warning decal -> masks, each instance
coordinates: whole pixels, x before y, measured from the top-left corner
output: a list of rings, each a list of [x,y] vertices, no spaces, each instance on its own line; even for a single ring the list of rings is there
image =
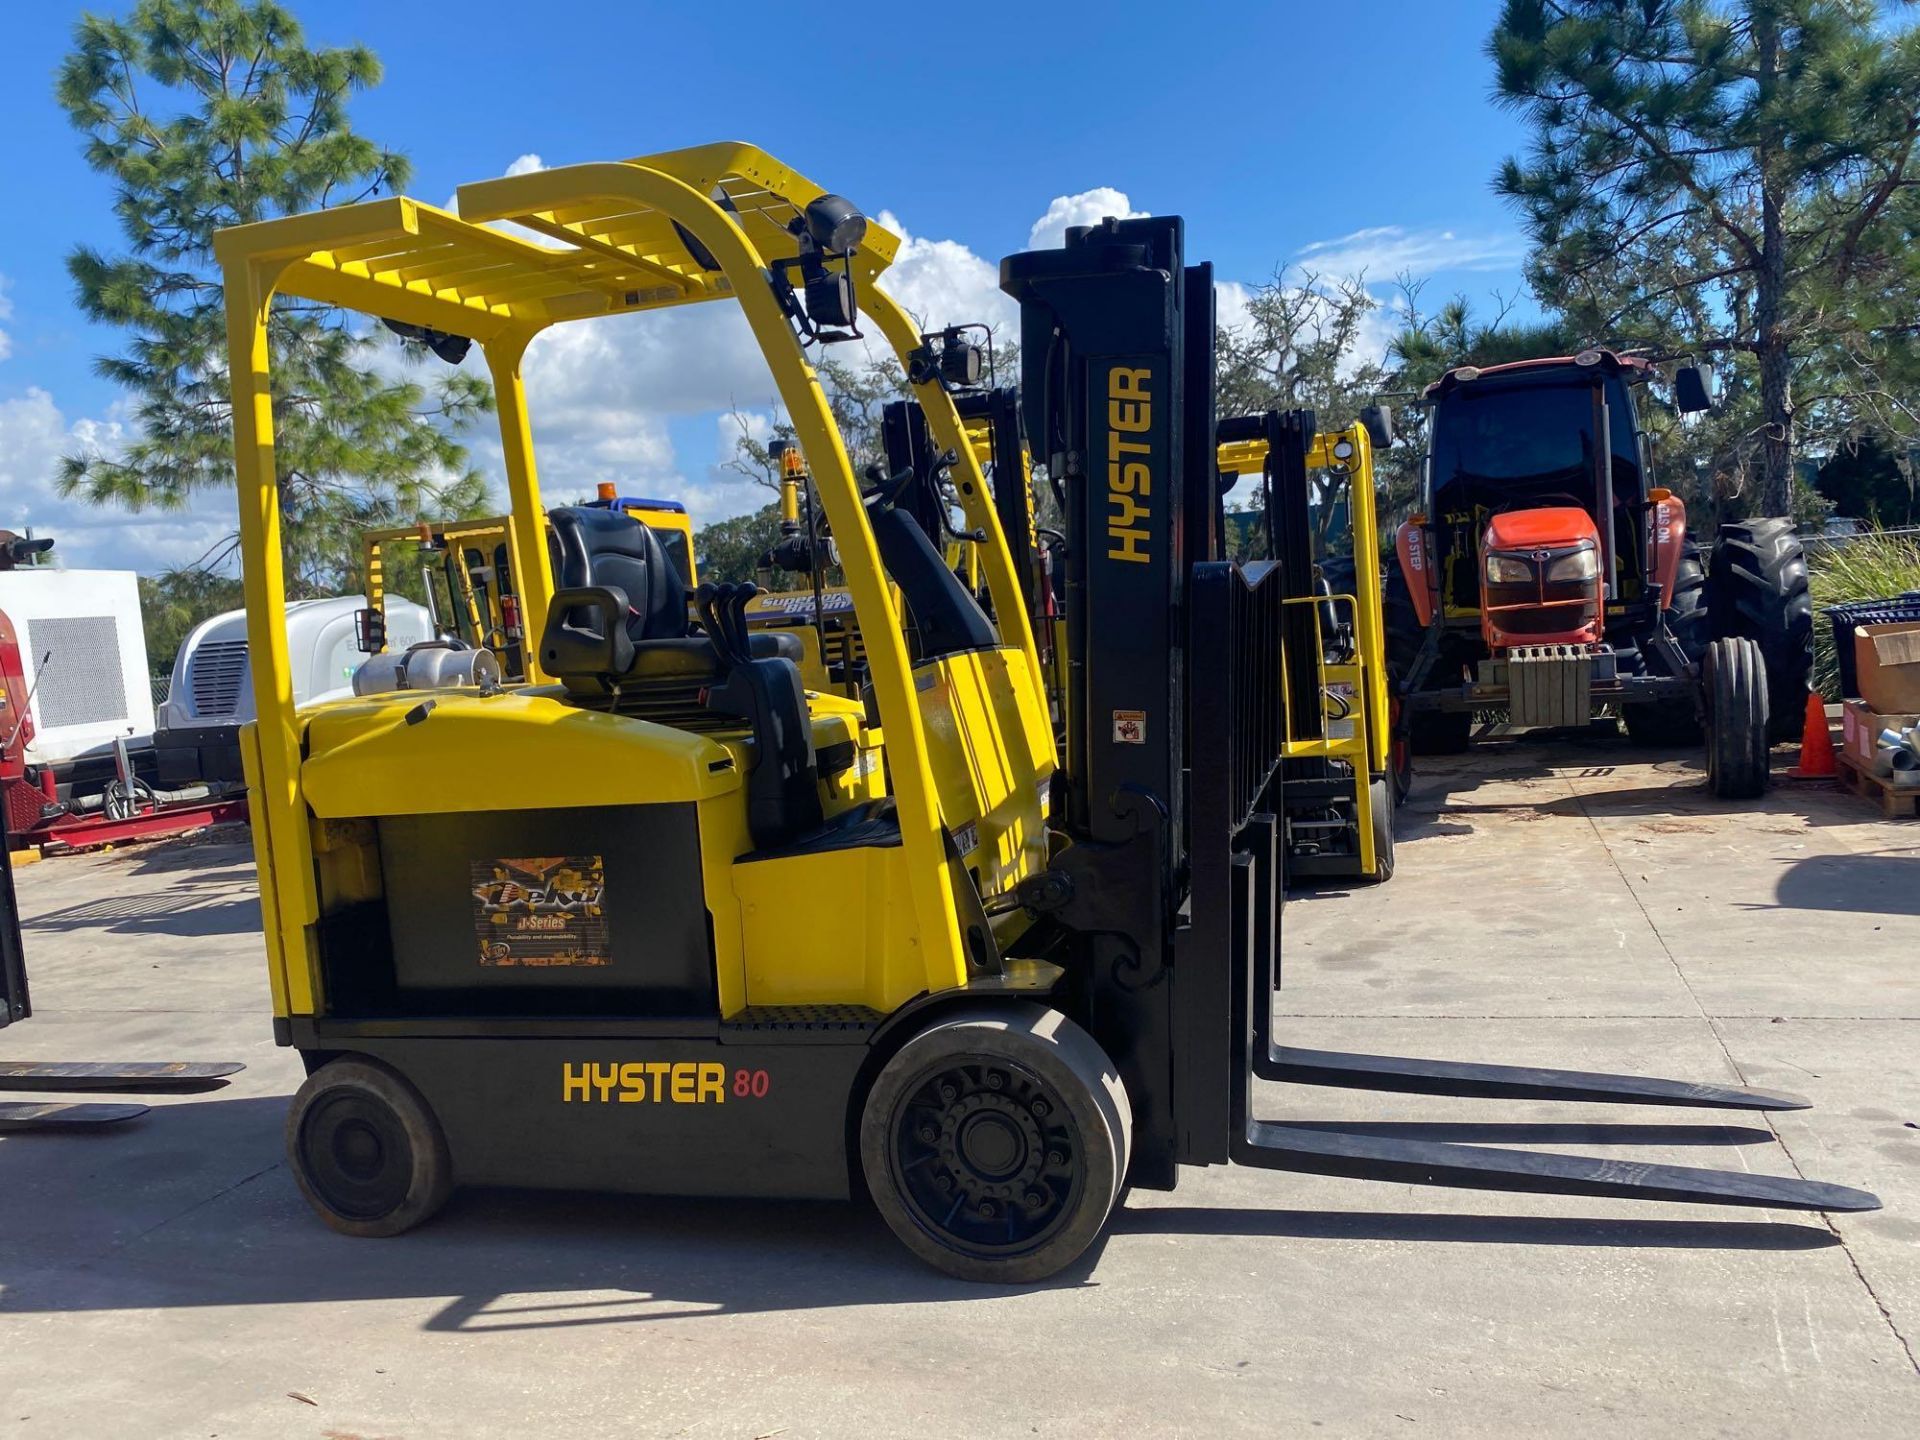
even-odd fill
[[[1143,746],[1146,741],[1147,713],[1143,710],[1116,709],[1112,712],[1113,720],[1113,742]]]
[[[485,967],[603,967],[612,963],[604,903],[604,861],[601,855],[561,857],[507,858],[469,862],[479,963]]]

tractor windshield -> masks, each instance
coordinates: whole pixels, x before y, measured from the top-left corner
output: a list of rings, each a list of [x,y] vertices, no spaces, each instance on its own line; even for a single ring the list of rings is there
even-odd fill
[[[1455,391],[1437,407],[1433,422],[1432,461],[1436,511],[1453,509],[1463,500],[1502,509],[1569,499],[1591,510],[1595,489],[1593,392],[1583,376],[1571,382],[1557,379],[1546,383],[1469,385]],[[1616,498],[1627,499],[1639,494],[1639,469],[1633,415],[1624,387],[1616,380],[1607,383]]]

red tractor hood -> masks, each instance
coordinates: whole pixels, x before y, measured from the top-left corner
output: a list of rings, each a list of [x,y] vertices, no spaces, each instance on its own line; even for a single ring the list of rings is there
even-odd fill
[[[1586,540],[1598,545],[1598,531],[1592,515],[1571,505],[1514,511],[1492,516],[1488,522],[1483,542],[1483,550],[1505,552],[1565,548]]]

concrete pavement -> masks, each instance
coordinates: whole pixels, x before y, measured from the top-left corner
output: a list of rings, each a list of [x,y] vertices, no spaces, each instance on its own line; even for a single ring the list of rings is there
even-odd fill
[[[1900,826],[1833,790],[1782,787],[1756,807],[1712,803],[1686,760],[1646,761],[1620,743],[1504,744],[1428,767],[1403,818],[1399,873],[1387,887],[1296,897],[1285,910],[1280,1033],[1314,1046],[1649,1072],[1797,1089],[1817,1108],[1781,1115],[1502,1103],[1261,1086],[1262,1113],[1279,1120],[1360,1122],[1396,1133],[1810,1175],[1878,1190],[1884,1212],[1835,1217],[1442,1191],[1236,1170],[1187,1171],[1176,1193],[1131,1195],[1102,1248],[1047,1288],[989,1292],[923,1271],[859,1208],[512,1194],[460,1195],[430,1227],[384,1243],[340,1239],[310,1217],[281,1164],[280,1124],[300,1067],[271,1044],[249,850],[218,842],[45,861],[18,874],[38,1015],[0,1037],[8,1058],[236,1058],[251,1067],[225,1092],[155,1101],[155,1115],[114,1135],[0,1138],[0,1435],[363,1437],[607,1434],[672,1436],[1266,1434],[1901,1436],[1920,1424],[1920,825]]]

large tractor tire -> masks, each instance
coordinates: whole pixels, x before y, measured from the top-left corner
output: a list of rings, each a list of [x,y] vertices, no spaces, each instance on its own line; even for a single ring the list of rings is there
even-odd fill
[[[1685,544],[1676,572],[1673,593],[1665,620],[1685,659],[1696,664],[1702,657],[1710,636],[1706,595],[1707,577],[1698,546],[1690,540]],[[1683,698],[1621,706],[1621,716],[1630,741],[1637,746],[1652,747],[1689,746],[1700,742],[1702,733],[1698,711],[1691,698]],[[1668,671],[1657,653],[1649,648],[1644,651],[1648,672],[1663,675]]]
[[[898,1238],[925,1262],[959,1279],[1021,1285],[1046,1278],[1077,1259],[1099,1235],[1124,1186],[1131,1141],[1131,1110],[1119,1073],[1094,1038],[1060,1012],[1033,1003],[962,1010],[937,1018],[902,1047],[881,1069],[865,1101],[858,1134],[863,1170],[877,1209]]]
[[[1713,552],[1707,593],[1712,637],[1746,637],[1757,644],[1765,663],[1770,713],[1769,739],[1775,743],[1797,737],[1803,719],[1812,663],[1813,614],[1805,555],[1790,518],[1774,517],[1723,524]]]
[[[1405,578],[1397,563],[1389,565],[1384,586],[1383,612],[1389,681],[1394,694],[1402,694],[1402,680],[1412,669],[1425,641],[1425,627],[1421,624]],[[1469,747],[1474,717],[1470,711],[1448,711],[1413,709],[1407,718],[1406,735],[1412,755],[1460,754]],[[1450,674],[1444,648],[1428,677],[1435,673]]]
[[[1706,765],[1709,792],[1721,799],[1753,799],[1763,794],[1770,780],[1769,691],[1764,659],[1757,643],[1745,637],[1722,637],[1709,643],[1701,666],[1706,705]]]

